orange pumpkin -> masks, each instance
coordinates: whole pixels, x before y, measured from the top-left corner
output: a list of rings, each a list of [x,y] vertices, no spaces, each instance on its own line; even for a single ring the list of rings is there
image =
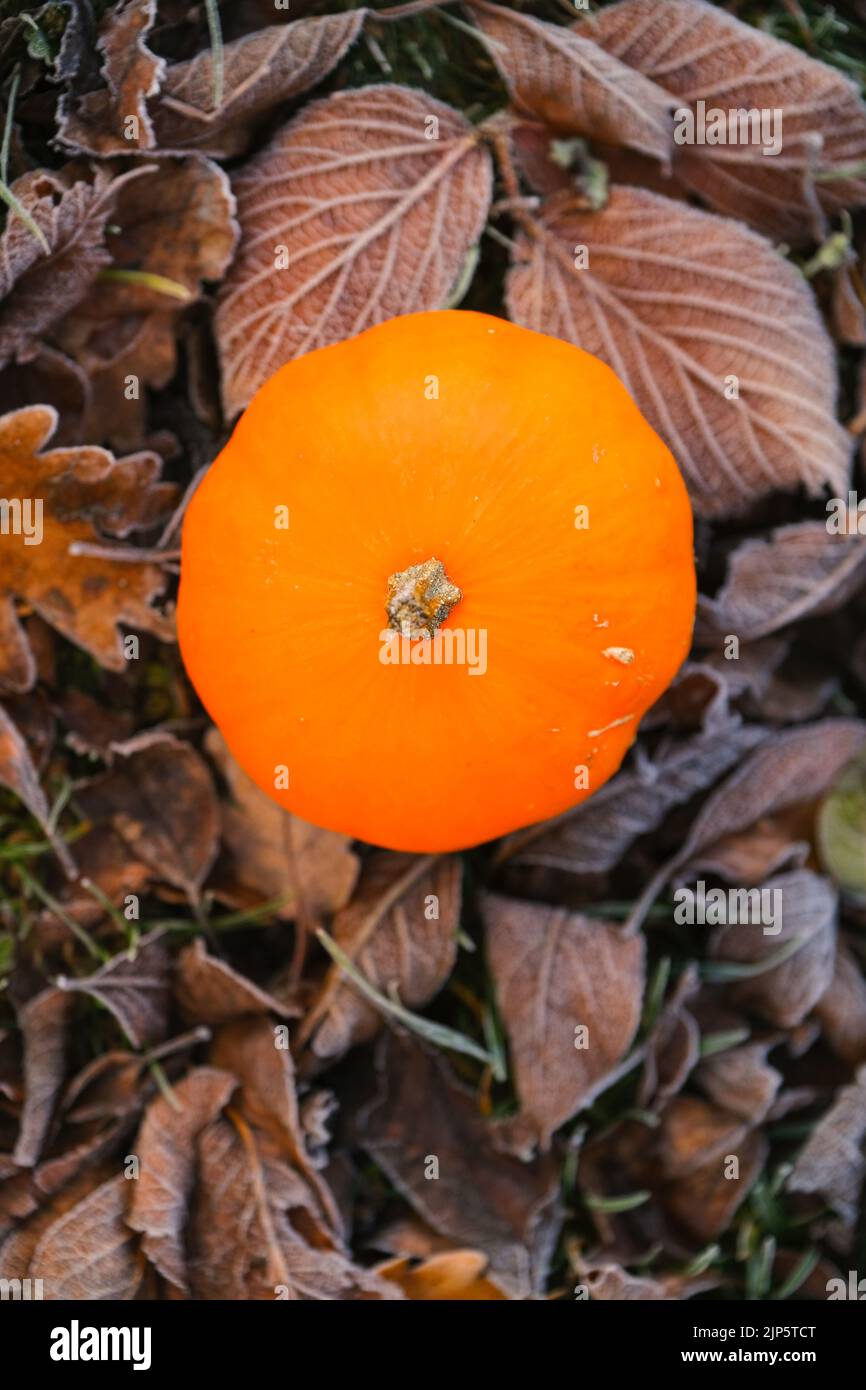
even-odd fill
[[[609,367],[571,345],[479,313],[445,311],[407,315],[286,364],[260,389],[191,502],[184,526],[178,618],[181,649],[192,681],[243,769],[281,805],[311,822],[398,850],[441,851],[468,846],[566,810],[598,789],[619,766],[644,711],[668,686],[689,647],[695,604],[691,511],[678,466]]]

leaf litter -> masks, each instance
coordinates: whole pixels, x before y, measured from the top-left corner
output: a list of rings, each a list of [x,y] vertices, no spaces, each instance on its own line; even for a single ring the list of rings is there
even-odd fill
[[[0,1275],[43,1278],[47,1299],[525,1299],[672,1300],[748,1296],[768,1238],[777,1252],[765,1275],[778,1297],[816,1297],[854,1246],[864,1182],[866,812],[862,803],[866,519],[860,514],[866,145],[862,16],[829,33],[791,22],[791,6],[760,0],[746,20],[704,0],[614,0],[576,18],[545,0],[507,7],[482,0],[405,15],[321,3],[275,22],[264,6],[240,6],[224,39],[176,7],[127,0],[98,7],[62,7],[62,25],[4,25],[1,49],[3,226],[0,241],[0,459],[0,824]],[[696,510],[700,601],[693,653],[608,785],[575,810],[462,856],[400,856],[289,817],[247,779],[193,697],[172,641],[180,507],[254,390],[283,362],[397,314],[456,303],[503,315],[596,352],[619,374],[680,462]],[[782,110],[784,153],[769,159],[756,143],[681,144],[677,125],[716,106]],[[781,905],[779,931],[746,922],[677,920],[678,894],[699,882],[720,893],[758,893]],[[39,496],[40,515],[12,505]]]

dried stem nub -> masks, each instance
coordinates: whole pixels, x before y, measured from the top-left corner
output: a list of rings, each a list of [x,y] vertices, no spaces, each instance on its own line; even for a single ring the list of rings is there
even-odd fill
[[[389,576],[386,603],[389,626],[407,637],[432,637],[462,597],[462,593],[448,578],[442,563],[434,557]]]

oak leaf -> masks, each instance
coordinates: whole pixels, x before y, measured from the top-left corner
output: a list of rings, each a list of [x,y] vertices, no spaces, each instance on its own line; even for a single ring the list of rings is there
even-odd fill
[[[0,463],[6,500],[21,504],[20,533],[4,537],[0,562],[0,631],[5,639],[0,656],[0,690],[21,691],[30,687],[36,674],[25,639],[15,615],[13,599],[25,600],[52,627],[87,651],[109,670],[121,671],[126,665],[118,627],[122,624],[171,639],[174,626],[151,603],[162,592],[166,579],[158,566],[147,561],[119,564],[92,554],[74,554],[76,542],[92,546],[101,539],[100,527],[119,535],[127,525],[114,488],[133,505],[132,524],[142,503],[130,486],[147,491],[155,478],[154,459],[146,455],[118,462],[106,450],[90,447],[41,452],[55,429],[56,414],[50,407],[28,407],[0,418]]]

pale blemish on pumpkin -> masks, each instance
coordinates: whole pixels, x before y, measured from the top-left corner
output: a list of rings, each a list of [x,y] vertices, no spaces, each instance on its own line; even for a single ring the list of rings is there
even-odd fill
[[[587,731],[587,737],[592,738],[596,738],[615,728],[634,720],[634,714],[628,714],[617,719],[600,729]]]
[[[612,646],[604,650],[602,654],[606,657],[626,665],[631,664],[634,660],[635,655],[633,650],[629,648]]]

